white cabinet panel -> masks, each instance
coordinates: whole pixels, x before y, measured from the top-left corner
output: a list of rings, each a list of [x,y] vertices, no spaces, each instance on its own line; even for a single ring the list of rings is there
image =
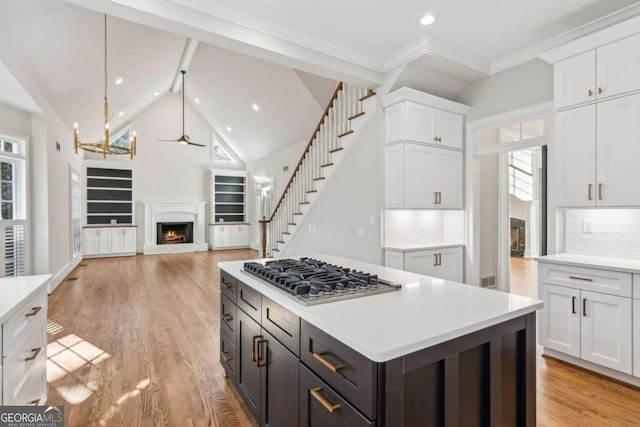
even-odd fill
[[[633,300],[633,307],[634,327],[633,325],[634,337],[633,339],[634,343],[634,360],[633,364],[634,368],[634,375],[640,378],[640,300]]]
[[[436,177],[435,172],[437,165],[434,161],[436,154],[436,150],[430,147],[416,144],[405,144],[405,200],[404,207],[409,208],[426,208],[435,207],[436,202],[435,185],[434,178]]]
[[[426,275],[432,277],[459,282],[463,282],[463,251],[461,247],[443,248],[405,252],[404,257],[404,270],[410,272]]]
[[[405,171],[404,164],[404,144],[397,144],[390,146],[386,146],[384,150],[385,156],[385,207],[390,209],[403,208],[404,204]]]
[[[385,143],[390,143],[403,140],[404,138],[404,103],[398,103],[385,108]]]
[[[551,349],[559,351],[580,358],[580,290],[545,284],[540,284],[539,289],[540,297],[544,302],[544,307],[539,313],[539,336],[540,344]]]
[[[463,178],[464,174],[463,157],[463,152],[444,150],[438,150],[435,154],[434,163],[435,179],[434,190],[439,193],[437,196],[437,205],[432,207],[444,209],[463,209]]]
[[[585,360],[605,366],[632,375],[632,322],[631,299],[585,291],[581,291],[582,303],[581,338],[581,357]]]
[[[435,251],[429,250],[423,251],[414,251],[405,253],[404,260],[405,271],[430,276],[435,276],[435,268],[436,260]]]
[[[234,225],[230,227],[231,229],[231,245],[234,247],[249,246],[249,229],[248,225]]]
[[[640,162],[640,94],[603,102],[598,104],[597,109],[597,192],[597,206],[635,206],[640,205],[640,170],[638,166]]]
[[[633,277],[633,298],[638,299],[640,299],[640,274],[634,274]]]
[[[217,248],[231,247],[231,234],[229,226],[212,226],[213,232],[213,247]]]
[[[385,266],[388,267],[397,269],[404,270],[404,253],[399,251],[385,250]]]
[[[563,207],[595,206],[596,192],[596,133],[594,128],[596,120],[596,109],[595,105],[591,105],[557,113],[555,117],[555,142],[552,155],[555,160],[556,188],[557,205]]]
[[[227,225],[210,225],[210,241],[212,249],[243,247],[249,246],[249,225],[245,224],[231,224]]]
[[[459,282],[463,282],[463,261],[462,248],[458,247],[459,248],[454,248],[438,249],[437,252],[439,256],[438,263],[436,267],[436,276],[443,279]]]
[[[444,111],[437,111],[435,118],[435,136],[439,145],[462,150],[463,148],[463,117],[460,115]]]
[[[597,87],[598,97],[612,96],[638,89],[640,89],[640,34],[638,34],[601,47],[597,49]]]
[[[418,142],[435,143],[435,135],[434,130],[436,109],[412,102],[405,102],[405,139]]]
[[[111,253],[111,231],[107,228],[83,228],[83,255],[99,255]]]
[[[95,257],[104,256],[134,255],[136,250],[136,227],[105,227],[101,228],[95,227],[87,227],[82,230],[83,238],[83,254],[86,256],[91,256]]]
[[[121,228],[111,228],[111,253],[130,253],[135,252],[136,248],[136,232],[135,234],[136,229],[132,227],[125,227]]]
[[[596,93],[596,56],[595,49],[559,62],[554,67],[554,108],[560,108],[590,101],[595,99]]]
[[[631,297],[632,276],[631,273],[616,271],[549,263],[540,263],[538,277],[540,282],[597,292],[626,297]]]

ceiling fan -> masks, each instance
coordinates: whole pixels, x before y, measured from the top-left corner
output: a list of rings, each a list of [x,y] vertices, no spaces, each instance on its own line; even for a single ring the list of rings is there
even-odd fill
[[[185,70],[181,70],[182,78],[182,135],[178,139],[166,140],[157,140],[163,142],[177,142],[184,145],[192,145],[201,147],[205,147],[205,145],[191,142],[190,137],[186,134],[184,129],[185,117],[184,99],[185,93],[185,85],[184,81],[186,72]]]

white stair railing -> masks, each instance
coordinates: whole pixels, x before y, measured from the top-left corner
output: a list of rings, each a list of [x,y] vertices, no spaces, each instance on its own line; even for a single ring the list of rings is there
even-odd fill
[[[291,236],[300,222],[304,213],[312,202],[320,182],[325,179],[332,164],[332,154],[342,150],[341,139],[352,132],[351,123],[354,117],[362,112],[362,101],[374,94],[371,90],[346,84],[340,82],[308,144],[271,216],[261,221],[261,257],[276,256],[280,249]]]

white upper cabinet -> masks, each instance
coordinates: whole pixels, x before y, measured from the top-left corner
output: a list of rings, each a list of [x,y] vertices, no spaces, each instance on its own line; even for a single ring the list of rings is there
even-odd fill
[[[435,130],[435,117],[437,113],[437,110],[423,105],[411,102],[404,102],[405,116],[404,128],[405,134],[403,139],[419,142],[432,143],[436,143]]]
[[[391,146],[386,146],[384,151],[385,169],[385,207],[392,209],[399,209],[404,207],[404,189],[405,185],[404,170],[404,144],[396,144]]]
[[[555,108],[559,108],[591,101],[595,99],[596,89],[596,54],[595,49],[564,60],[556,64],[554,68],[554,104]]]
[[[437,180],[437,173],[434,173],[436,164],[434,160],[436,154],[432,147],[408,143],[404,145],[405,154],[405,172],[404,176],[405,186],[405,200],[403,208],[419,208],[434,207],[437,202],[436,197],[434,177]]]
[[[464,174],[463,167],[463,153],[449,150],[436,150],[434,160],[436,172],[434,178],[434,187],[436,191],[436,196],[437,208],[444,209],[463,209],[463,178]]]
[[[558,109],[595,100],[622,94],[640,89],[640,33],[557,62],[554,67],[554,107]]]
[[[463,117],[458,114],[451,113],[444,111],[439,111],[435,117],[435,127],[434,138],[438,138],[436,142],[441,146],[463,150]]]

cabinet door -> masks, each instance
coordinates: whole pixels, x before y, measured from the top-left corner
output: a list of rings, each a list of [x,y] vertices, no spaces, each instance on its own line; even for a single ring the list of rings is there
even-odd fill
[[[602,97],[611,96],[635,90],[640,89],[640,34],[620,40],[597,49],[597,96]]]
[[[633,340],[634,344],[634,360],[633,364],[634,368],[634,374],[636,377],[640,377],[640,299],[633,300],[633,312],[634,324],[633,328],[634,332],[634,336]],[[640,298],[640,295],[637,296]]]
[[[446,209],[463,209],[463,153],[449,150],[438,150],[435,152],[434,171],[434,190],[438,193],[437,198],[437,204],[432,207]]]
[[[259,359],[262,366],[262,400],[261,404],[262,412],[260,425],[269,426],[293,426],[297,425],[299,414],[299,362],[298,358],[266,331],[263,331],[265,338],[258,344]]]
[[[586,102],[595,99],[596,89],[596,54],[595,49],[582,54],[566,59],[555,64],[554,69],[554,108],[560,108]]]
[[[594,124],[596,123],[596,105],[591,105],[557,113],[555,117],[555,138],[552,156],[555,160],[556,190],[557,206],[565,207],[595,206],[596,192],[596,179],[595,175],[596,159],[596,133]]]
[[[238,362],[236,377],[239,392],[254,418],[260,425],[261,399],[261,369],[258,365],[257,350],[257,344],[259,340],[263,338],[260,325],[257,323],[241,310],[237,310],[237,322],[236,355]]]
[[[418,142],[432,143],[436,143],[434,134],[435,116],[438,110],[419,104],[407,101],[405,103],[405,139]]]
[[[632,322],[631,299],[623,297],[609,295],[585,291],[581,291],[582,320],[581,325],[581,355],[582,359],[632,375]]]
[[[246,225],[235,225],[230,227],[231,231],[231,246],[235,247],[248,246],[249,244],[249,227]]]
[[[124,245],[124,252],[129,253],[136,253],[136,227],[129,227],[125,228],[124,239],[125,240]]]
[[[540,296],[544,303],[544,307],[539,313],[539,341],[542,346],[568,354],[580,358],[580,291],[575,289],[546,284],[540,284]]]
[[[111,243],[111,253],[115,254],[124,253],[130,253],[135,252],[135,228],[127,227],[121,228],[112,228],[110,233]]]
[[[216,248],[222,248],[231,246],[231,231],[229,230],[229,226],[222,226],[218,225],[213,227],[213,246]]]
[[[435,163],[435,148],[415,144],[407,143],[405,146],[405,191],[404,208],[431,208],[435,207],[436,197],[433,179]]]
[[[404,133],[405,124],[404,116],[404,103],[398,103],[385,108],[385,143],[390,143],[403,140],[405,138]]]
[[[405,252],[404,261],[405,271],[430,276],[435,276],[435,269],[437,262],[436,251],[430,250],[426,250],[424,251],[419,251]]]
[[[435,137],[438,138],[437,144],[447,147],[458,149],[463,149],[463,119],[461,115],[456,114],[444,111],[438,111],[435,117]]]
[[[83,240],[82,245],[83,255],[94,255],[99,254],[99,237],[98,230],[90,228],[84,228],[82,231],[82,238]]]
[[[108,254],[112,253],[112,247],[111,230],[107,228],[103,229],[96,230],[98,234],[98,254]]]
[[[404,163],[404,144],[398,144],[385,147],[384,152],[385,172],[384,170],[385,192],[385,207],[392,209],[404,207],[405,164]]]
[[[462,248],[456,248],[437,249],[438,257],[438,265],[436,268],[436,276],[443,279],[458,282],[463,282],[463,253]]]
[[[388,267],[397,269],[404,270],[404,253],[399,251],[385,250],[385,266]]]
[[[597,109],[597,206],[640,206],[640,170],[638,166],[640,162],[640,94],[599,103]]]

